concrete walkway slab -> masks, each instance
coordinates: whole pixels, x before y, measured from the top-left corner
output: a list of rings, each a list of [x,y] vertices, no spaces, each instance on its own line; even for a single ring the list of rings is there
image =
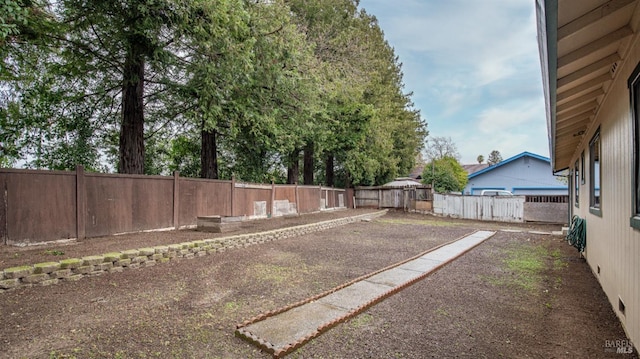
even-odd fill
[[[420,257],[420,258],[413,260],[399,266],[398,268],[423,273],[429,272],[433,270],[442,265],[444,261],[440,260],[428,259]]]
[[[325,294],[311,298],[293,306],[262,315],[237,326],[236,335],[252,342],[276,357],[283,356],[332,327],[354,316],[374,304],[425,277],[494,235],[492,231],[477,231],[467,236],[421,254],[413,258],[369,275],[330,291]]]
[[[407,282],[407,280],[412,280],[417,279],[424,274],[423,273],[405,269],[397,267],[395,267],[372,276],[366,279],[366,281],[376,283],[384,284],[393,287],[399,286]]]
[[[378,283],[370,282],[366,281],[360,281],[328,295],[318,300],[319,302],[331,305],[348,310],[349,311],[359,308],[364,303],[369,302],[384,294],[394,287]]]

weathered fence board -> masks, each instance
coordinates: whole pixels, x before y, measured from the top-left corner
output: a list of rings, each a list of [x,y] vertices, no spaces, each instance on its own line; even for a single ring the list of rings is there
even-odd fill
[[[525,196],[504,197],[494,196],[470,196],[454,195],[434,194],[433,213],[452,217],[488,221],[515,222],[524,222],[524,208]]]

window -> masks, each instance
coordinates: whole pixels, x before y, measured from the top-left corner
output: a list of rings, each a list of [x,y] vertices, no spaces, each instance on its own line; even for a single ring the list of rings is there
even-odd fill
[[[585,184],[585,176],[584,172],[585,164],[585,155],[584,150],[581,154],[581,168],[583,169],[581,173],[581,184]]]
[[[580,179],[580,175],[579,162],[577,161],[575,162],[574,175],[574,195],[575,207],[579,207],[579,193]]]
[[[640,228],[640,65],[639,63],[629,79],[629,87],[631,98],[631,108],[633,123],[632,121],[633,128],[632,132],[633,136],[633,159],[632,182],[633,186],[632,193],[632,208],[631,225],[636,228]]]
[[[601,150],[600,129],[598,129],[591,140],[589,144],[590,156],[589,154],[590,172],[590,212],[601,216]]]

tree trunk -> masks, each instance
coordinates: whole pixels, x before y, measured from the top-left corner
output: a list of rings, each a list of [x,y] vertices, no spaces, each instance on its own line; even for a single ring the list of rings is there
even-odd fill
[[[289,163],[287,171],[287,184],[294,184],[298,183],[299,175],[299,150],[296,150],[289,155]]]
[[[201,178],[214,179],[218,179],[217,143],[217,132],[215,129],[209,130],[203,130],[201,132]]]
[[[310,142],[305,146],[304,151],[304,185],[313,185],[314,183],[314,143]]]
[[[122,109],[122,119],[119,142],[119,159],[118,172],[130,174],[144,174],[144,159],[145,155],[144,140],[144,119],[143,104],[144,82],[144,57],[141,51],[132,43],[132,49],[128,51],[123,70]]]
[[[335,183],[334,174],[334,157],[332,153],[328,153],[325,164],[325,177],[326,185],[332,187],[333,187]]]

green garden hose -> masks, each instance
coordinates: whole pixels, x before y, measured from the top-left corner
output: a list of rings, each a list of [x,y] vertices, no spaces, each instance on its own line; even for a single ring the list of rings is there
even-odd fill
[[[579,252],[584,252],[586,245],[586,220],[576,215],[574,215],[572,219],[569,231],[566,238],[569,244],[577,248]]]

